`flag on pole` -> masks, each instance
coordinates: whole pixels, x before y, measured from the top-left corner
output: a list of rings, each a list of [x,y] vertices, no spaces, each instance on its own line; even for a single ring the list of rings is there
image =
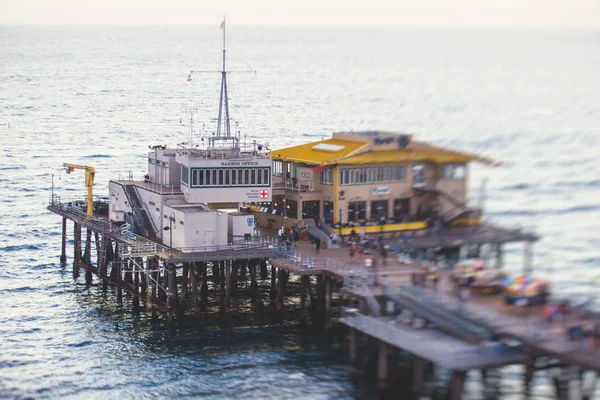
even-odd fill
[[[225,25],[225,18],[220,25],[220,29],[223,29]]]
[[[192,80],[191,73],[190,73],[187,78],[187,82],[191,82]]]

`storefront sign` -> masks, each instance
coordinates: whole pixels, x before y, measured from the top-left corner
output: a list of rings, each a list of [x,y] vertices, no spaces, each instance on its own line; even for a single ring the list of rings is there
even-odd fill
[[[374,195],[385,195],[390,193],[390,188],[388,187],[372,187],[371,190],[371,194]]]

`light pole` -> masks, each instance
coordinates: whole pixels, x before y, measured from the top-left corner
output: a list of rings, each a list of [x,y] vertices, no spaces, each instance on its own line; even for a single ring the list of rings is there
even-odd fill
[[[177,298],[176,279],[176,275],[175,264],[173,261],[172,236],[172,225],[175,220],[175,215],[173,211],[169,218],[169,226],[162,229],[170,233],[169,257],[167,270],[168,272],[168,293],[167,300],[168,304],[172,307],[176,305],[178,300]],[[169,318],[172,318],[171,313]]]
[[[169,231],[170,237],[169,245],[170,249],[170,257],[172,257],[172,224],[175,220],[175,216],[174,212],[172,212],[169,218],[169,226],[162,229],[165,231]]]

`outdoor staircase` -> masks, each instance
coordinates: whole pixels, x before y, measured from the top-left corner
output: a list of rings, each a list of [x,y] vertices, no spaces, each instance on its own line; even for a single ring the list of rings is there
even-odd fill
[[[297,228],[300,232],[307,231],[313,235],[321,240],[321,242],[326,244],[328,249],[332,247],[332,242],[330,237],[328,233],[324,231],[328,227],[323,230],[318,228],[315,224],[314,220],[310,219],[311,220],[303,220],[297,224]]]
[[[145,207],[138,194],[135,185],[124,185],[132,210],[133,218],[133,233],[144,236],[153,241],[159,241],[155,229],[146,211]]]
[[[442,216],[446,222],[450,222],[467,214],[478,214],[482,211],[479,209],[467,206],[466,203],[460,201],[453,196],[446,192],[436,188],[428,188],[424,187],[416,189],[420,192],[436,194],[445,198],[449,200],[455,207],[446,212]]]

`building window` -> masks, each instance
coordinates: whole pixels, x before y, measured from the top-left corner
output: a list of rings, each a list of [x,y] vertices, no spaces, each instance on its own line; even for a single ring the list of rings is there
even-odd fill
[[[198,170],[199,175],[198,184],[200,186],[204,186],[204,179],[205,175],[203,170]]]
[[[251,181],[250,180],[251,185],[255,185],[256,183],[256,171],[255,169],[251,169],[250,171],[250,175]]]
[[[224,170],[218,170],[218,185],[221,186],[224,184]]]
[[[404,221],[409,219],[410,213],[410,198],[403,198],[401,199],[394,199],[394,203],[393,214],[394,218]]]
[[[226,186],[230,186],[230,174],[231,170],[227,169],[226,171],[225,169],[225,184]]]
[[[194,187],[198,186],[198,175],[199,171],[194,169],[192,171],[192,186]]]
[[[330,201],[324,201],[323,204],[323,216],[326,224],[331,225],[333,225],[334,217],[334,203]]]
[[[217,171],[218,170],[215,169],[211,170],[212,180],[212,184],[213,186],[217,186],[218,184],[217,175]]]
[[[385,183],[395,181],[406,181],[406,165],[396,165],[394,166],[382,166],[366,168],[344,169],[340,170],[340,184],[343,185],[364,184]]]
[[[464,180],[466,176],[466,164],[441,164],[440,167],[440,179],[455,180]]]
[[[371,218],[376,219],[378,223],[382,217],[387,218],[388,214],[388,200],[374,200],[372,201],[371,202]]]
[[[320,201],[303,201],[302,204],[302,219],[311,219],[311,218],[316,220],[320,218]]]
[[[416,164],[418,165],[413,165],[412,169],[413,175],[413,186],[425,186],[426,180],[425,172],[425,168],[424,165],[422,165]]]
[[[394,178],[392,178],[396,181],[406,181],[406,166],[404,165],[396,165],[394,169]]]
[[[232,186],[234,186],[238,185],[237,178],[237,169],[236,171],[235,169],[231,171],[231,182]]]
[[[348,211],[347,213],[348,217],[348,222],[354,221],[365,220],[366,218],[366,202],[362,201],[356,202],[348,202]]]
[[[286,206],[285,215],[289,218],[297,219],[298,217],[298,205],[296,200],[288,200],[287,198],[285,202]]]
[[[188,187],[189,184],[189,170],[187,166],[181,165],[181,183]]]
[[[333,183],[333,169],[327,169],[320,172],[320,183],[330,185],[334,184]]]
[[[273,175],[278,176],[282,176],[283,172],[283,165],[282,161],[275,161],[274,159],[273,164]]]
[[[270,172],[269,168],[265,168],[264,170],[263,168],[263,184],[267,186],[269,185],[270,179]]]
[[[205,179],[207,187],[212,185],[211,174],[211,170],[205,170]]]
[[[250,173],[248,169],[245,169],[244,172],[244,185],[249,185],[250,183]]]

